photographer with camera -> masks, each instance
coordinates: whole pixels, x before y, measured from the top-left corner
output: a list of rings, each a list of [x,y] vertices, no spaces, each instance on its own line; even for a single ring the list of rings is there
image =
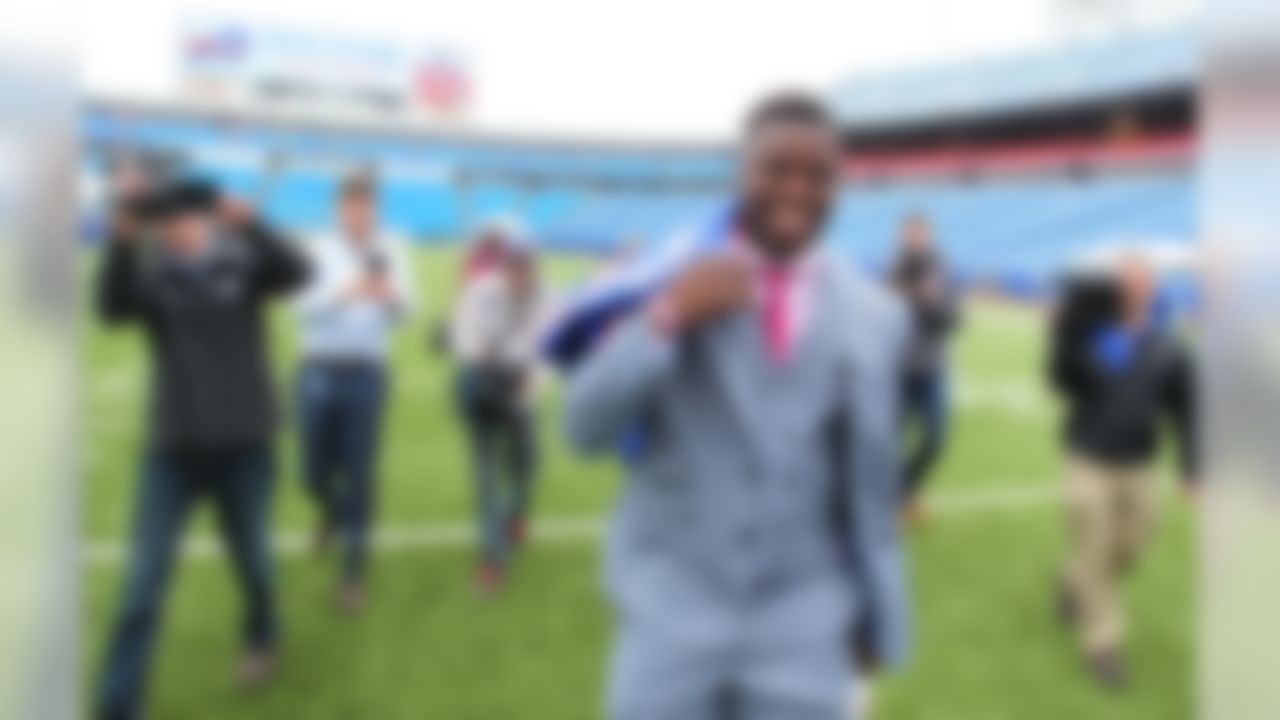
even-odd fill
[[[493,266],[464,284],[451,327],[451,343],[458,368],[456,389],[458,406],[468,433],[472,454],[474,490],[481,551],[475,581],[481,592],[492,593],[502,583],[512,547],[523,543],[536,470],[536,432],[532,402],[538,364],[538,334],[543,305],[535,254],[527,238],[514,232],[504,239],[501,252]]]
[[[906,449],[902,462],[904,478],[904,517],[915,525],[925,519],[921,496],[928,476],[943,451],[949,427],[950,406],[947,350],[950,338],[959,322],[959,304],[941,253],[935,246],[932,227],[927,216],[918,211],[905,216],[901,226],[898,250],[892,271],[892,284],[909,309],[910,331],[902,360],[901,377],[901,421],[905,428],[914,423],[919,431]]]
[[[255,686],[270,677],[278,638],[268,521],[273,476],[271,438],[275,426],[264,312],[269,302],[297,288],[307,278],[307,265],[294,248],[242,203],[220,196],[213,187],[193,181],[171,181],[157,186],[137,173],[121,175],[108,244],[97,277],[97,306],[107,323],[137,325],[143,330],[151,352],[152,375],[149,426],[143,450],[127,576],[98,694],[98,714],[106,719],[139,717],[145,681],[171,565],[190,511],[204,496],[213,502],[246,602],[241,680]]]
[[[1104,275],[1071,279],[1056,317],[1050,364],[1051,382],[1066,404],[1065,446],[1067,455],[1066,496],[1070,530],[1068,551],[1059,594],[1059,609],[1063,620],[1077,627],[1089,670],[1103,686],[1118,690],[1127,680],[1122,651],[1125,617],[1119,584],[1139,558],[1154,521],[1156,505],[1154,469],[1160,422],[1167,416],[1178,435],[1182,476],[1189,496],[1194,496],[1198,469],[1193,355],[1156,311],[1156,273],[1144,258],[1132,253]]]
[[[408,314],[413,302],[409,264],[404,241],[379,227],[377,187],[371,178],[355,174],[341,182],[336,201],[336,232],[307,243],[314,275],[297,302],[302,360],[297,380],[304,480],[318,508],[317,547],[324,550],[335,536],[342,542],[342,568],[338,602],[347,613],[362,609],[366,595],[364,580],[375,493],[379,439],[391,375],[387,357],[392,331]]]

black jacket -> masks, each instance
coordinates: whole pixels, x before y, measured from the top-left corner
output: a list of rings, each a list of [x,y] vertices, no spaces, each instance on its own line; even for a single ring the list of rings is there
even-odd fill
[[[1098,460],[1116,464],[1144,463],[1153,459],[1156,451],[1160,421],[1167,416],[1178,434],[1181,465],[1184,479],[1192,480],[1199,476],[1198,440],[1195,429],[1196,402],[1195,373],[1191,353],[1176,336],[1169,332],[1149,331],[1138,339],[1128,363],[1120,370],[1108,370],[1097,361],[1088,338],[1081,334],[1059,335],[1052,352],[1050,367],[1051,380],[1068,405],[1065,439],[1070,450]]]
[[[140,322],[145,329],[151,354],[150,440],[154,447],[168,449],[228,449],[267,441],[275,423],[275,405],[264,336],[264,305],[268,299],[299,287],[306,279],[307,267],[299,252],[262,223],[250,222],[239,228],[224,230],[207,257],[196,263],[182,263],[140,239],[113,239],[100,268],[96,298],[101,316],[110,323]]]
[[[901,254],[896,261],[892,274],[893,284],[909,306],[911,320],[910,331],[903,353],[902,374],[908,378],[929,377],[943,370],[946,359],[946,343],[960,321],[959,305],[955,289],[948,280],[941,257],[933,253],[923,254]],[[926,298],[923,288],[928,283],[937,283],[941,292],[936,298]]]

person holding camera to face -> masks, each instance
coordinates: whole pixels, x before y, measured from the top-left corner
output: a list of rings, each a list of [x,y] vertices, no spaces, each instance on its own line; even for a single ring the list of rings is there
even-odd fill
[[[929,217],[915,211],[904,218],[892,274],[893,285],[907,306],[910,314],[910,332],[902,360],[901,379],[901,420],[904,428],[915,423],[918,429],[907,448],[902,461],[904,477],[904,517],[912,524],[923,522],[925,511],[921,496],[929,475],[944,450],[950,423],[948,344],[959,323],[960,307],[941,252],[936,246]]]
[[[139,326],[148,344],[152,364],[149,421],[143,448],[127,574],[97,696],[97,714],[106,719],[139,717],[148,667],[174,555],[193,506],[206,497],[214,506],[246,602],[241,680],[250,686],[267,680],[273,668],[278,635],[268,523],[273,475],[271,441],[276,422],[264,313],[268,304],[304,283],[308,264],[282,236],[254,215],[248,205],[219,195],[212,186],[192,181],[173,181],[152,187],[137,173],[121,177],[108,245],[97,274],[97,312],[107,324]]]
[[[1155,473],[1160,424],[1167,418],[1178,436],[1181,472],[1189,498],[1195,498],[1199,470],[1194,353],[1159,313],[1156,273],[1144,257],[1130,253],[1105,273],[1070,279],[1057,312],[1049,367],[1050,381],[1065,404],[1066,503],[1069,522],[1069,542],[1060,583],[1058,603],[1062,619],[1076,628],[1089,672],[1106,688],[1119,689],[1126,683],[1127,669],[1123,654],[1126,620],[1120,583],[1139,560],[1154,523],[1157,504]]]
[[[348,613],[361,609],[365,598],[364,578],[375,492],[378,442],[390,377],[386,361],[391,331],[408,314],[412,301],[407,257],[401,240],[382,231],[378,224],[377,190],[371,178],[353,175],[340,185],[336,205],[337,233],[312,240],[307,249],[316,272],[297,302],[302,360],[297,381],[304,478],[320,512],[316,546],[323,549],[335,538],[342,540],[342,564],[339,602]]]
[[[456,383],[457,402],[470,443],[480,554],[475,580],[478,589],[486,594],[496,590],[504,578],[512,549],[524,542],[538,455],[532,399],[538,364],[538,335],[544,308],[535,252],[522,232],[510,229],[492,266],[464,284],[451,325],[451,343],[458,368]]]

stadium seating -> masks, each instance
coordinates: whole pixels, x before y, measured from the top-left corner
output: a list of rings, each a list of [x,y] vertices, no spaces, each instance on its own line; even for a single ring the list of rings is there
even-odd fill
[[[962,276],[977,281],[1003,280],[1042,281],[1073,256],[1103,244],[1155,241],[1170,243],[1193,243],[1195,234],[1194,195],[1191,178],[1184,173],[1163,173],[1101,176],[1081,179],[1059,178],[990,180],[979,184],[952,182],[919,183],[888,187],[856,186],[846,189],[834,234],[843,249],[870,267],[882,267],[889,259],[897,226],[907,212],[922,211],[933,221],[940,241]]]
[[[392,227],[419,241],[453,241],[471,231],[477,223],[496,214],[520,217],[545,247],[605,253],[619,246],[651,242],[721,203],[732,176],[730,153],[703,148],[642,151],[636,148],[572,147],[491,141],[387,140],[375,136],[243,128],[228,130],[213,122],[144,117],[126,123],[90,112],[84,126],[89,147],[141,147],[183,157],[188,171],[210,177],[224,187],[259,203],[274,220],[304,235],[331,226],[331,202],[339,178],[352,168],[373,167],[381,180],[384,217]],[[918,210],[932,218],[942,244],[965,280],[1025,289],[1038,287],[1067,259],[1089,248],[1109,243],[1157,240],[1163,243],[1191,243],[1195,233],[1192,175],[1183,168],[1141,172],[1132,168],[1073,178],[1062,173],[988,178],[980,181],[921,179],[872,182],[852,179],[846,186],[832,232],[838,247],[871,269],[887,264],[898,224],[905,213]],[[88,175],[103,173],[102,158],[90,152],[82,171]]]

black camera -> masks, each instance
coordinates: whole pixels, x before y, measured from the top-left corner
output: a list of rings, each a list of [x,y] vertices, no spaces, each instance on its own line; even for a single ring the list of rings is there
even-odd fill
[[[1116,280],[1110,274],[1091,272],[1080,272],[1067,275],[1060,282],[1055,334],[1061,339],[1091,337],[1099,330],[1118,321],[1121,313],[1121,292]]]

